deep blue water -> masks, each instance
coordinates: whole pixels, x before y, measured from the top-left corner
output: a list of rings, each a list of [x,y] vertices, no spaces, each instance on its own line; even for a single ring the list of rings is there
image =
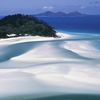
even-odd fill
[[[55,28],[53,29],[66,31],[69,32],[67,31],[71,32],[75,32],[88,33],[100,34],[100,15],[92,15],[90,16],[75,17],[40,17],[38,18],[46,22],[53,27]]]
[[[85,33],[100,34],[100,15],[90,15],[86,16],[83,16],[79,17],[81,16],[77,17],[38,17],[39,19],[44,21],[54,28],[55,30],[59,30],[63,31],[72,32]],[[0,19],[4,17],[5,16],[0,16]]]

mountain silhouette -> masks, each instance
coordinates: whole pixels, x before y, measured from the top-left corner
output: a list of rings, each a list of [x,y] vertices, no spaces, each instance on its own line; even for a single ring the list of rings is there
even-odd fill
[[[63,12],[56,12],[49,11],[41,13],[35,15],[35,16],[40,17],[65,17],[69,16],[73,17],[78,16],[85,16],[87,14],[83,14],[77,11],[75,12],[71,12],[67,13]]]

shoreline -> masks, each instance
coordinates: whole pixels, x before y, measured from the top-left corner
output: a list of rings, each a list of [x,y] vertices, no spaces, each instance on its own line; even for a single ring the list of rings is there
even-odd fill
[[[26,42],[31,41],[42,41],[51,40],[55,40],[68,39],[72,37],[70,34],[67,34],[58,32],[57,34],[58,38],[53,37],[49,37],[37,36],[26,36],[14,37],[10,38],[0,39],[0,44],[5,43],[17,42],[21,42],[28,41]]]

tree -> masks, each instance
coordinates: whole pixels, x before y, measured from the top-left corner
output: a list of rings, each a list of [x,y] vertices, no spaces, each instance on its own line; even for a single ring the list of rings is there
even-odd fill
[[[15,34],[17,36],[21,36],[19,35],[23,36],[27,34],[28,35],[32,35],[32,36],[36,35],[45,36],[52,37],[56,37],[56,32],[57,31],[53,30],[53,28],[46,23],[37,19],[37,18],[31,16],[25,15],[18,14],[14,15],[11,15],[7,16],[0,20],[0,38],[4,38],[3,37],[7,38],[8,33],[9,35],[11,34]]]

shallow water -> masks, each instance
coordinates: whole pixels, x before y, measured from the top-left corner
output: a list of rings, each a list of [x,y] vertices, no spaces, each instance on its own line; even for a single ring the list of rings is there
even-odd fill
[[[4,100],[100,100],[100,95],[96,95],[90,94],[91,95],[85,94],[71,94],[67,95],[63,95],[55,96],[44,97],[38,98],[33,98],[32,96],[28,97],[30,96],[25,97],[27,96],[22,97],[20,95],[19,97],[17,96],[10,98],[10,97],[6,99],[1,99]]]
[[[6,45],[2,43],[0,43],[0,96],[1,100],[54,100],[100,100],[100,51],[99,44],[100,38],[97,36],[93,36],[93,35],[86,37],[86,34],[83,38],[80,33],[76,35],[70,35],[73,36],[67,39],[54,40],[38,41],[29,41],[19,42],[19,41],[15,43],[14,41],[10,43],[6,43]],[[75,94],[79,94],[80,95],[75,95]],[[92,95],[87,95],[90,94]]]

